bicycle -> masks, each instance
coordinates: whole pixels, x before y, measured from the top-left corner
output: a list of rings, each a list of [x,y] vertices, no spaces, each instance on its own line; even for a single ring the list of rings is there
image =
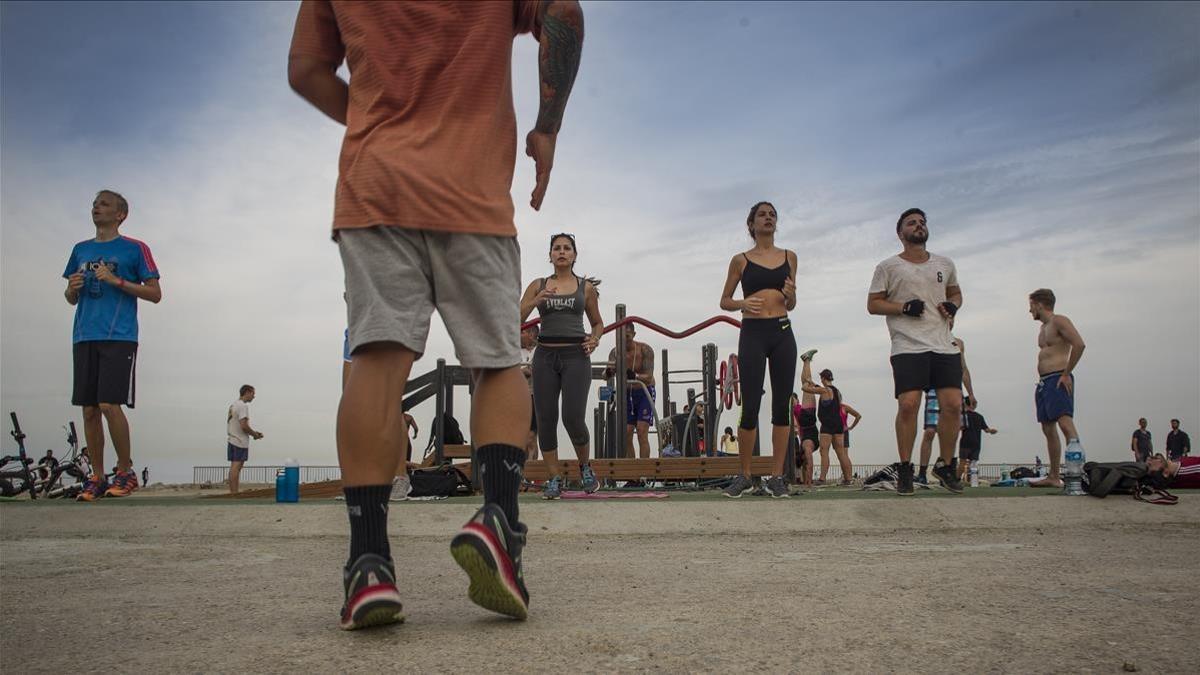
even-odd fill
[[[30,466],[34,461],[27,457],[24,442],[26,436],[20,428],[16,412],[10,412],[13,428],[9,433],[18,444],[18,455],[0,457],[0,495],[8,497],[14,497],[19,495],[23,492],[30,491],[30,499],[36,499],[35,481]],[[14,468],[2,468],[11,462],[17,462],[18,466]]]
[[[62,428],[67,432],[68,453],[66,457],[43,476],[39,469],[39,476],[35,481],[35,488],[44,498],[69,498],[77,496],[91,472],[91,465],[86,453],[86,448],[79,448],[75,425],[73,420]],[[64,486],[58,484],[64,474],[77,480],[75,484]]]

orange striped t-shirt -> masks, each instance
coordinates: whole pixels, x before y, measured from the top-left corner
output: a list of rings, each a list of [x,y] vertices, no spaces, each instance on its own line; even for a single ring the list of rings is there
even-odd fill
[[[298,14],[290,54],[316,57],[335,67],[345,59],[350,72],[347,126],[340,155],[333,229],[387,225],[428,230],[515,236],[511,190],[517,139],[511,88],[511,41],[520,33],[536,31],[537,2],[532,0],[451,2],[426,0],[419,2],[304,0]]]

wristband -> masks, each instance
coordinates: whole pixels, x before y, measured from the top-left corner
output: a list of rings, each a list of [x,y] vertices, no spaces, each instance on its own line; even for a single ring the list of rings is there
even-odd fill
[[[902,314],[912,317],[920,317],[925,309],[925,304],[923,300],[918,299],[914,299],[904,303],[902,307]]]

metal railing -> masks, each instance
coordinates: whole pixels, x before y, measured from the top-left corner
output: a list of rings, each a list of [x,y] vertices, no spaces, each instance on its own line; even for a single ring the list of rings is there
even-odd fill
[[[274,483],[278,471],[284,469],[281,464],[271,466],[244,466],[241,471],[240,482],[244,484],[260,483],[267,484]],[[228,482],[229,466],[193,466],[193,483],[198,485],[209,484],[222,484]],[[336,466],[300,466],[300,483],[309,483],[340,479],[340,468]]]

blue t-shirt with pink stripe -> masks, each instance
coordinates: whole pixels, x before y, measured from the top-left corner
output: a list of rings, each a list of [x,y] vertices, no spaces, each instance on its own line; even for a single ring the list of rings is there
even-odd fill
[[[104,340],[138,342],[137,298],[121,289],[98,279],[94,273],[99,265],[105,265],[113,274],[129,283],[138,284],[160,276],[148,246],[143,242],[124,236],[103,243],[92,239],[75,244],[63,274],[64,279],[77,272],[85,273],[84,282],[76,307],[73,330],[73,343]]]

